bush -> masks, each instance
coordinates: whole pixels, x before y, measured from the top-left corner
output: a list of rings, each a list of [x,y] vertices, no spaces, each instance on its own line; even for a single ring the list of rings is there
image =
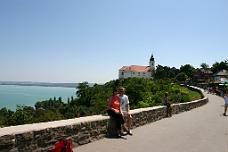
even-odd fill
[[[97,114],[102,114],[106,112],[107,104],[107,100],[112,94],[112,89],[117,87],[122,86],[126,88],[126,94],[128,95],[131,109],[149,107],[163,104],[163,99],[165,92],[168,92],[169,94],[170,101],[174,103],[187,102],[201,98],[200,93],[192,91],[188,89],[173,83],[169,80],[154,80],[139,78],[130,78],[126,79],[115,80],[108,82],[103,85],[97,85],[97,84],[92,87],[86,82],[79,84],[78,89],[76,93],[78,97],[76,99],[72,98],[66,103],[63,102],[60,96],[57,101],[56,98],[43,101],[35,103],[35,109],[31,107],[25,106],[18,106],[16,111],[13,112],[4,108],[0,110],[0,127],[14,125],[29,123],[50,121],[57,120],[66,119]]]

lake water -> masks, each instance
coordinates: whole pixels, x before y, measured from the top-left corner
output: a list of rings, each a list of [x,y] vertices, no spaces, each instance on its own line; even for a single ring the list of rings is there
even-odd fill
[[[67,97],[71,98],[71,96],[75,97],[76,89],[76,88],[53,87],[30,86],[26,86],[8,85],[0,85],[0,109],[4,107],[9,108],[7,109],[15,110],[17,105],[23,105],[35,107],[34,106],[37,101],[49,100],[48,99],[56,97],[57,100],[60,96],[64,102],[67,102]]]

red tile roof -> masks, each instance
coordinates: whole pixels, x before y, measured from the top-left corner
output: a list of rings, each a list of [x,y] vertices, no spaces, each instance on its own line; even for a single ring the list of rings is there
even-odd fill
[[[135,72],[150,72],[151,70],[150,66],[142,66],[136,65],[133,65],[129,66],[124,66],[119,70],[126,72],[130,72],[128,71]]]

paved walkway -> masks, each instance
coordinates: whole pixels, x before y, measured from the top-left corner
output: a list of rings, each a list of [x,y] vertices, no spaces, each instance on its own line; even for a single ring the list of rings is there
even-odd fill
[[[78,147],[73,150],[76,152],[145,152],[149,151],[158,152],[228,152],[228,117],[222,116],[223,110],[224,110],[223,103],[223,99],[219,97],[212,95],[208,95],[209,99],[209,103],[201,107],[176,115],[170,118],[166,118],[156,122],[137,128],[133,130],[134,136],[125,136],[125,138],[119,139],[111,139],[105,138],[101,140],[97,141]]]

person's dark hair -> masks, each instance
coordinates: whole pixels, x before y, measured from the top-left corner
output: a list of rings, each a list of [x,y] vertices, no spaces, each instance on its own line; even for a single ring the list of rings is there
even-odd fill
[[[117,90],[116,88],[115,88],[114,87],[112,92],[113,94],[118,91]]]
[[[165,92],[165,96],[168,96],[168,92]]]

